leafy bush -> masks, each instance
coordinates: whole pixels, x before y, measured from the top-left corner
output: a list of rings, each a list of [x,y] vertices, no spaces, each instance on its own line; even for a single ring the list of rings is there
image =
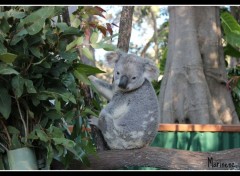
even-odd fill
[[[86,103],[84,91],[80,88],[82,84],[90,85],[87,75],[103,72],[99,69],[83,64],[80,57],[79,52],[88,58],[93,60],[93,56],[84,42],[87,37],[90,37],[90,45],[96,48],[104,48],[112,51],[115,47],[102,40],[97,44],[99,27],[97,23],[93,26],[88,23],[86,19],[94,15],[102,15],[103,9],[96,7],[80,7],[73,13],[71,26],[62,20],[62,15],[64,11],[64,7],[29,7],[4,7],[4,9],[0,14],[0,127],[0,152],[4,153],[5,151],[18,148],[24,146],[33,146],[45,157],[48,168],[54,158],[59,160],[67,167],[71,159],[75,158],[87,163],[87,154],[96,152],[91,140],[90,131],[87,121],[87,115],[92,114],[97,115],[101,107],[95,98],[90,104]],[[111,29],[108,24],[107,28],[102,25],[101,32],[105,30],[104,36]],[[68,124],[74,125],[74,129],[71,135],[68,131]],[[88,33],[93,29],[94,33]]]

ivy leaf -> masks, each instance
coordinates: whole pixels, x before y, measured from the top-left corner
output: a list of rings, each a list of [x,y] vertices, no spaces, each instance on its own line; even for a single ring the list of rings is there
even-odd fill
[[[0,74],[4,75],[8,75],[13,74],[18,75],[19,73],[8,65],[6,64],[1,64],[0,62]]]

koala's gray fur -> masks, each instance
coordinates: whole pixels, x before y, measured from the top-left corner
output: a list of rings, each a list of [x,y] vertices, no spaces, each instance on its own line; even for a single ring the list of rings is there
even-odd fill
[[[107,60],[109,64],[114,66],[114,77],[113,86],[93,76],[88,77],[102,95],[110,101],[101,112],[99,118],[94,118],[90,119],[90,123],[97,126],[101,131],[110,149],[128,149],[141,148],[150,144],[156,135],[159,121],[160,118],[158,100],[154,89],[151,83],[152,79],[156,79],[159,73],[158,69],[152,61],[148,59],[144,59],[132,54],[129,54],[118,51],[116,52],[112,52],[106,55]]]

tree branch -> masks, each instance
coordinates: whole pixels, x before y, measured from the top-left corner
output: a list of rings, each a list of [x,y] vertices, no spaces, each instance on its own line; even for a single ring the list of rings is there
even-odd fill
[[[83,166],[81,162],[75,160],[71,164],[69,170],[80,170],[84,169],[91,170],[109,170],[118,169],[129,166],[141,166],[154,167],[162,169],[173,170],[225,170],[240,169],[240,149],[234,149],[226,150],[215,152],[196,152],[184,150],[172,149],[167,149],[156,147],[144,147],[146,148],[131,150],[111,150],[98,152],[97,156],[88,156],[92,167]]]
[[[129,44],[131,35],[132,25],[132,19],[134,8],[134,6],[123,6],[123,8],[121,14],[119,30],[119,35],[117,47],[123,51],[127,53],[129,48]]]

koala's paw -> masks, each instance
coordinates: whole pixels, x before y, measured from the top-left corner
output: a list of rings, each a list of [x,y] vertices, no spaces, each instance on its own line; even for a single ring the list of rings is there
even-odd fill
[[[89,124],[92,125],[97,126],[98,128],[98,123],[99,119],[97,117],[91,116],[90,117],[92,118],[88,119]]]

